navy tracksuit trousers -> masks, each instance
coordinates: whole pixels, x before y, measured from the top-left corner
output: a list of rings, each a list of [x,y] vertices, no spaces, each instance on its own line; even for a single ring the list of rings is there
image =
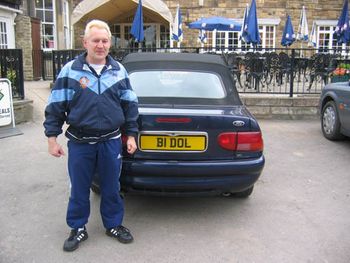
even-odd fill
[[[86,143],[76,143],[72,141],[68,141],[68,167],[71,184],[71,191],[66,218],[68,226],[74,229],[82,227],[87,224],[90,213],[90,189],[94,173],[98,172],[100,182],[101,196],[100,211],[104,227],[107,229],[121,225],[124,213],[124,207],[122,198],[120,196],[120,185],[119,180],[121,168],[121,153],[122,147],[120,138],[92,144]]]

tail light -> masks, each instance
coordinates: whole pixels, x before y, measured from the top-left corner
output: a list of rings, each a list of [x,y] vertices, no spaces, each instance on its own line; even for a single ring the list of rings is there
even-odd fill
[[[261,132],[225,132],[227,133],[223,133],[219,134],[218,139],[218,144],[223,148],[227,150],[236,151],[242,151],[244,152],[249,151],[254,152],[263,151],[263,141]]]
[[[218,142],[221,147],[227,150],[230,150],[235,151],[237,146],[237,132],[229,132],[225,133],[221,133],[218,137]]]
[[[237,151],[263,151],[263,141],[261,132],[240,132],[238,133],[237,146]]]

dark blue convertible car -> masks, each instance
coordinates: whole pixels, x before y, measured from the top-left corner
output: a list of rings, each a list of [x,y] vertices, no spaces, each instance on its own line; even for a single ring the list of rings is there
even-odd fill
[[[249,196],[264,167],[263,144],[262,134],[257,121],[242,103],[237,92],[230,70],[220,56],[205,54],[134,53],[126,56],[123,63],[129,73],[131,84],[139,99],[139,120],[138,149],[136,153],[131,156],[124,152],[123,164],[121,178],[121,186],[123,191],[128,192],[164,195],[231,194],[241,197]]]

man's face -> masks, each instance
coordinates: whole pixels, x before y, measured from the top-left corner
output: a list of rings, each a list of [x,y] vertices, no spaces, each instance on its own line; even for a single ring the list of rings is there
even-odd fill
[[[91,64],[105,64],[105,59],[108,54],[111,44],[107,31],[104,29],[100,29],[96,27],[92,27],[88,36],[83,39],[84,46],[87,51],[87,62]]]

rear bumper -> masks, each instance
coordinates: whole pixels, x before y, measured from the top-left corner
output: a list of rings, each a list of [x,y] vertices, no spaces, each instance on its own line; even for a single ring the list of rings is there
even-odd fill
[[[121,177],[121,183],[123,190],[130,192],[160,195],[170,195],[219,194],[225,192],[238,192],[243,191],[252,186],[258,179],[264,167],[265,160],[262,155],[260,158],[254,159],[234,161],[208,161],[204,162],[194,161],[183,161],[179,162],[169,161],[133,160],[124,159]]]

